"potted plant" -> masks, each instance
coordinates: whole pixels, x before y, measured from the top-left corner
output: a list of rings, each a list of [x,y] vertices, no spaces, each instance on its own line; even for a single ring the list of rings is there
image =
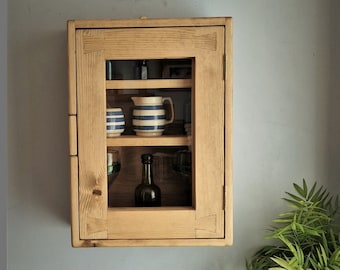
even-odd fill
[[[273,220],[273,224],[269,230],[270,234],[266,236],[266,239],[271,239],[275,244],[265,246],[258,250],[246,263],[247,270],[320,270],[340,270],[340,225],[339,218],[340,208],[338,195],[332,196],[323,186],[318,187],[316,183],[309,189],[304,179],[302,185],[293,184],[296,194],[286,192],[287,197],[283,198],[288,204],[289,209],[287,212],[281,213],[277,219]]]

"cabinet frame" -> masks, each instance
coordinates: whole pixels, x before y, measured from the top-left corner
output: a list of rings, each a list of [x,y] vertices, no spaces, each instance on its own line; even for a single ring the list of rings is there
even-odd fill
[[[233,223],[232,216],[232,31],[231,18],[221,18],[194,18],[172,19],[143,19],[121,20],[76,20],[68,21],[68,42],[69,60],[68,64],[69,80],[69,133],[70,155],[71,199],[72,245],[76,247],[117,246],[223,246],[232,244],[232,227]],[[93,238],[81,237],[82,226],[86,226],[83,230],[87,230],[88,224],[83,224],[81,217],[83,210],[80,202],[81,198],[79,178],[80,173],[79,158],[79,120],[79,103],[80,96],[78,89],[82,83],[79,77],[80,71],[76,52],[85,48],[77,48],[77,37],[79,30],[114,29],[127,30],[150,27],[155,28],[198,27],[223,27],[224,37],[224,52],[221,69],[223,73],[224,105],[224,179],[221,179],[223,190],[221,205],[223,220],[220,221],[223,226],[221,235],[217,237],[207,235],[198,238],[194,235],[188,237],[187,232],[183,237],[179,231],[172,237],[164,239],[163,232],[158,237],[156,232],[150,232],[154,236],[149,238],[144,236],[139,239],[135,234],[130,234],[126,231],[111,231],[107,224],[107,219],[114,219],[118,212],[120,216],[125,214],[126,218],[118,220],[129,222],[131,214],[152,218],[154,209],[138,210],[134,208],[119,209],[119,210],[108,208],[106,212],[100,213],[102,217],[92,223],[96,227],[92,230],[100,232],[102,227],[104,233],[94,233]],[[194,207],[166,207],[161,207],[160,216],[164,211],[164,218],[155,220],[155,227],[160,226],[164,232],[170,221],[178,220],[181,215],[187,216],[195,215]],[[95,84],[103,84],[103,87],[119,87],[120,82],[104,82],[100,80]],[[122,138],[124,146],[135,146],[134,138]],[[148,88],[158,87],[158,83],[147,81],[143,87]],[[180,224],[184,231],[198,224]],[[113,139],[109,139],[105,143],[122,145]],[[124,86],[135,88],[134,82],[124,81],[131,86]],[[141,230],[144,234],[149,228],[141,226]],[[107,204],[107,200],[102,195],[100,200]],[[99,184],[97,193],[103,192]],[[208,217],[202,223],[211,222]],[[160,139],[160,143],[166,144],[165,140]],[[188,80],[184,83],[190,84],[192,80]],[[169,83],[165,79],[164,84]],[[124,222],[120,226],[124,227]]]

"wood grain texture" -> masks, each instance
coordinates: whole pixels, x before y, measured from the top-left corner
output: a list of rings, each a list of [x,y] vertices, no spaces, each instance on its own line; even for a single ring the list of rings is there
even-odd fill
[[[226,245],[232,245],[233,241],[233,175],[233,155],[232,157],[233,149],[233,78],[233,65],[232,22],[231,17],[226,20],[225,34],[226,38],[225,46],[226,62],[225,76],[226,80],[225,85],[225,93],[226,91],[225,100],[225,144],[225,207],[226,211],[225,222],[225,231]]]
[[[80,239],[79,230],[79,211],[78,207],[79,199],[78,188],[79,184],[78,179],[78,158],[75,156],[71,156],[70,159],[70,179],[71,201],[71,229],[72,245],[74,246],[78,246],[79,244],[79,237]]]
[[[107,145],[110,146],[184,146],[189,145],[190,142],[188,137],[186,136],[179,136],[173,135],[150,137],[145,137],[132,135],[128,135],[126,136],[122,136],[111,138],[107,138]]]
[[[189,79],[153,79],[151,80],[110,80],[106,81],[106,89],[149,89],[158,88],[156,89],[165,88],[191,88],[193,82]]]
[[[76,156],[78,151],[77,150],[77,118],[75,115],[71,115],[70,117],[69,115],[69,152],[70,156]]]
[[[138,209],[134,208],[126,209],[122,208],[116,209],[110,209],[108,213],[108,223],[113,225],[109,227],[108,235],[110,239],[154,239],[189,238],[195,238],[195,230],[193,229],[195,226],[195,210],[191,209],[187,210],[186,208],[180,209],[174,209],[164,208],[144,208]]]
[[[72,240],[73,246],[91,247],[118,246],[221,246],[232,244],[232,70],[232,39],[231,18],[189,18],[183,19],[109,20],[69,21],[69,81],[70,153],[80,155],[71,157],[71,178]],[[184,146],[192,143],[193,155],[193,206],[189,207],[145,209],[115,207],[108,209],[108,196],[106,168],[106,147]],[[106,139],[105,125],[106,89],[115,89],[182,88],[184,84],[191,89],[193,98],[193,136],[189,139],[184,136],[149,138],[140,138],[133,136]],[[136,82],[132,81],[105,81],[105,59],[129,60],[140,59],[173,59],[188,58],[193,58],[193,75],[191,80],[160,80]],[[78,136],[73,136],[76,129]]]
[[[99,50],[105,50],[106,59],[122,59],[126,60],[141,59],[168,59],[170,54],[172,59],[181,58],[189,58],[194,56],[199,52],[203,53],[216,51],[217,41],[216,36],[218,27],[197,28],[189,27],[182,27],[180,28],[148,28],[132,29],[134,28],[123,29],[89,30],[84,33],[84,53],[93,52]]]
[[[98,20],[74,20],[70,22],[73,22],[76,28],[126,28],[157,27],[167,27],[200,26],[221,26],[225,25],[227,20],[232,18],[220,17],[212,17],[208,18],[158,18],[136,19],[120,19]]]
[[[69,115],[75,115],[77,112],[76,108],[77,104],[76,99],[77,99],[76,90],[76,57],[75,25],[74,21],[69,21],[67,26],[68,28],[68,90],[69,88],[68,95],[69,93],[68,98],[69,98],[68,103],[68,109]]]
[[[104,65],[105,62],[102,50],[90,53],[85,53],[83,49],[84,45],[83,37],[87,34],[87,30],[80,30],[76,32],[77,44],[77,54],[78,70],[77,74],[78,100],[78,136],[79,158],[79,196],[80,206],[79,210],[80,220],[80,237],[86,239],[107,238],[107,179],[106,156],[106,143],[105,110],[106,112]]]
[[[224,28],[213,28],[216,34],[216,51],[202,53],[195,56],[195,79],[194,134],[195,169],[196,187],[196,215],[197,221],[200,225],[197,231],[197,237],[204,238],[224,237],[224,209],[221,203],[223,200],[224,176],[225,163],[224,158],[224,76],[223,72],[224,46]]]
[[[168,246],[175,247],[180,247],[187,246],[185,247],[206,246],[204,247],[211,246],[220,246],[222,247],[227,245],[225,239],[187,239],[179,238],[177,239],[124,239],[94,240],[79,240],[74,247],[170,247]]]

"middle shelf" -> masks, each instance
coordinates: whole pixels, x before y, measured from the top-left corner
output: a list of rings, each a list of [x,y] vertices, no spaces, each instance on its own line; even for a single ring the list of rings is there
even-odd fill
[[[181,136],[173,135],[165,135],[154,137],[146,137],[131,135],[125,135],[117,137],[107,138],[107,145],[108,147],[115,146],[184,146],[191,145],[192,136],[187,136],[179,135]]]

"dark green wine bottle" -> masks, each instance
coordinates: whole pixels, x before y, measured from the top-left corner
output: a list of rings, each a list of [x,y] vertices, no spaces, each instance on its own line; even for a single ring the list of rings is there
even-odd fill
[[[141,158],[143,166],[142,169],[142,182],[136,187],[135,192],[135,205],[138,207],[152,207],[161,206],[161,191],[158,186],[154,184],[153,179],[152,169],[151,165],[154,157],[150,154],[142,154]]]

